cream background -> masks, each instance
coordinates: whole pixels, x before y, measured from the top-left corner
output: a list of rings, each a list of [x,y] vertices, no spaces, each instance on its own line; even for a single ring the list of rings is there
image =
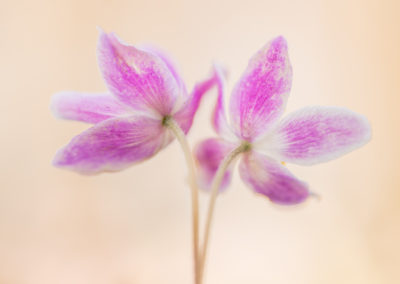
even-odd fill
[[[287,111],[312,104],[345,106],[366,115],[372,124],[373,140],[365,147],[336,161],[312,167],[288,167],[300,178],[308,182],[323,198],[320,202],[313,200],[297,208],[284,209],[273,206],[265,199],[255,195],[241,183],[237,171],[231,189],[218,200],[207,273],[207,283],[353,283],[400,283],[400,234],[399,129],[400,19],[400,2],[394,0],[370,1],[256,1],[252,0],[240,1],[85,1],[67,0],[9,1],[1,0],[0,19],[1,136],[0,183],[0,283],[12,284],[192,283],[189,192],[184,182],[186,172],[183,157],[176,142],[151,160],[119,173],[87,177],[53,168],[50,163],[55,151],[88,126],[54,119],[48,107],[51,94],[59,90],[104,91],[105,87],[98,72],[95,55],[97,24],[107,31],[115,31],[128,43],[152,43],[170,52],[176,59],[189,88],[208,73],[212,59],[223,63],[230,69],[230,87],[236,82],[251,55],[272,37],[281,34],[287,38],[294,71],[294,81]],[[211,94],[202,106],[189,136],[191,144],[213,134],[209,122],[209,110],[214,102]],[[206,204],[206,195],[202,193],[202,209]]]

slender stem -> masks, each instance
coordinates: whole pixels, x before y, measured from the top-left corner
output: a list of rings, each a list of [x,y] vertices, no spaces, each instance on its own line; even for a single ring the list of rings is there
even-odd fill
[[[188,142],[184,133],[178,124],[171,118],[166,118],[162,123],[171,130],[179,142],[183,151],[186,161],[189,172],[189,182],[191,190],[192,210],[193,241],[194,270],[195,272],[195,283],[200,284],[199,247],[199,211],[198,190],[197,183],[195,166]]]
[[[213,218],[214,210],[218,193],[226,171],[231,163],[233,162],[238,155],[244,152],[249,150],[250,145],[245,142],[230,152],[224,159],[221,163],[216,173],[211,186],[211,195],[209,203],[205,228],[202,250],[200,257],[200,284],[203,282],[204,271],[207,254],[208,245],[211,226]]]

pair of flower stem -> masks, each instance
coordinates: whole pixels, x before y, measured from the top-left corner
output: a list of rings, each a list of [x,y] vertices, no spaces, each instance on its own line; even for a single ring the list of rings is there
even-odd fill
[[[312,165],[333,160],[362,146],[370,140],[371,134],[370,125],[365,117],[344,108],[320,106],[305,107],[279,120],[284,111],[292,84],[292,72],[286,40],[281,36],[270,41],[252,57],[247,68],[232,93],[229,108],[229,121],[224,109],[225,81],[222,69],[215,65],[213,75],[208,79],[196,85],[189,95],[182,80],[168,57],[158,50],[139,49],[121,42],[115,34],[100,32],[97,54],[100,69],[110,93],[94,94],[75,92],[61,92],[53,96],[51,109],[57,117],[94,124],[95,125],[72,139],[70,143],[58,151],[53,161],[56,167],[68,168],[83,174],[94,174],[107,171],[118,171],[154,156],[173,141],[174,135],[180,143],[189,169],[189,180],[192,193],[193,239],[195,283],[202,284],[213,215],[218,192],[229,184],[233,161],[242,153],[239,168],[240,177],[254,192],[265,196],[273,203],[281,205],[293,205],[303,202],[311,195],[308,185],[294,176],[280,161],[303,165]],[[218,98],[212,115],[212,125],[219,137],[201,141],[193,155],[186,139],[202,97],[213,87],[217,87]],[[200,248],[198,176],[204,187],[211,189],[210,201],[206,218],[203,241]],[[199,161],[195,167],[193,156]]]
[[[207,254],[210,232],[217,197],[225,172],[229,166],[240,153],[244,152],[248,149],[248,145],[245,143],[241,145],[229,153],[222,162],[217,171],[212,183],[210,199],[207,214],[204,233],[203,243],[200,247],[199,212],[199,191],[197,183],[196,167],[189,144],[184,133],[177,123],[172,119],[167,119],[165,122],[165,126],[171,130],[180,144],[183,151],[189,172],[189,182],[191,190],[192,214],[193,238],[193,252],[194,258],[195,280],[196,284],[203,284],[205,266]]]

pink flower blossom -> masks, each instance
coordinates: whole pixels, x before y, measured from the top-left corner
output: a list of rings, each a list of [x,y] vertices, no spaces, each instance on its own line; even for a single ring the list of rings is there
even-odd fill
[[[113,33],[107,34],[100,31],[97,50],[98,61],[100,70],[108,88],[108,92],[100,94],[95,94],[76,92],[59,92],[52,97],[51,109],[57,117],[91,123],[95,125],[72,139],[70,143],[56,153],[53,164],[58,167],[68,168],[81,173],[90,174],[106,171],[114,171],[121,170],[133,164],[149,158],[168,145],[174,139],[171,131],[165,127],[168,120],[173,119],[186,134],[189,130],[203,94],[216,83],[212,78],[197,85],[192,93],[188,94],[185,86],[175,67],[167,56],[159,51],[147,48],[138,48],[124,43]]]
[[[195,152],[199,167],[201,184],[205,187],[209,187],[223,159],[234,149],[238,149],[242,156],[239,168],[240,175],[243,181],[256,192],[266,196],[274,203],[288,205],[303,202],[309,195],[309,190],[307,184],[297,179],[280,161],[303,165],[311,165],[332,160],[362,146],[370,140],[371,133],[369,123],[365,117],[344,108],[317,106],[300,109],[279,120],[284,111],[291,87],[292,79],[292,68],[289,60],[287,44],[283,37],[276,37],[252,57],[242,77],[234,89],[230,100],[229,111],[229,124],[226,116],[223,102],[224,88],[224,82],[223,75],[217,70],[216,74],[218,82],[218,97],[213,116],[213,127],[220,137],[206,140],[199,144]],[[223,176],[220,190],[228,185],[231,177],[232,162]]]

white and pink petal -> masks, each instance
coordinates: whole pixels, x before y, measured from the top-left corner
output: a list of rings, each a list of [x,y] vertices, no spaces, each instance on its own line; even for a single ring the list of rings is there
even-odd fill
[[[274,141],[276,141],[275,149],[278,157],[282,160],[293,163],[303,165],[311,165],[332,160],[352,151],[366,144],[371,139],[371,129],[368,121],[364,116],[344,108],[336,107],[317,106],[315,107],[307,107],[294,112],[286,117],[277,127]]]
[[[59,118],[80,121],[90,123],[96,123],[111,118],[121,116],[126,116],[132,114],[132,110],[130,110],[112,95],[107,93],[85,93],[69,91],[66,91],[57,93],[52,96],[50,108],[55,116]]]
[[[224,72],[220,66],[214,63],[214,70],[217,87],[217,99],[216,104],[214,108],[212,120],[212,124],[215,130],[219,135],[221,137],[228,141],[237,142],[236,136],[230,127],[227,121],[227,118],[225,113],[224,96],[226,92],[226,84],[225,79]]]
[[[193,122],[194,117],[203,98],[203,96],[215,86],[217,85],[216,75],[214,71],[211,76],[195,85],[190,95],[185,102],[179,106],[179,109],[171,116],[174,118],[185,133],[188,133]]]
[[[225,142],[224,140],[214,138],[210,138],[201,142],[195,149],[194,154],[198,167],[199,185],[204,189],[210,189],[212,182],[220,164],[227,155],[233,150],[235,146],[233,144]],[[232,173],[233,163],[231,163],[223,178],[220,190],[225,189],[229,184],[231,180]]]
[[[240,164],[239,169],[240,175],[243,181],[257,193],[261,194],[269,198],[271,202],[282,205],[292,205],[300,203],[306,200],[309,195],[308,187],[307,184],[299,180],[290,173],[288,169],[276,161],[266,156],[261,155],[254,152],[249,152],[244,155]]]
[[[116,171],[121,170],[151,157],[171,142],[173,137],[162,125],[160,121],[142,117],[129,117],[127,118],[112,118],[99,123],[73,138],[70,143],[58,151],[54,159],[53,164],[58,167],[70,169],[83,174],[93,174],[108,171]]]
[[[292,69],[289,58],[287,43],[283,37],[277,37],[269,42],[259,51],[252,57],[247,68],[234,90],[230,102],[230,115],[231,121],[236,132],[245,140],[251,141],[260,135],[264,134],[283,113],[291,87],[292,79]]]
[[[178,69],[176,65],[172,59],[166,52],[162,50],[157,47],[150,45],[143,45],[138,48],[142,50],[153,54],[161,59],[165,64],[171,73],[174,77],[177,83],[181,90],[181,94],[180,94],[183,98],[187,98],[188,94],[186,88],[186,87],[182,78],[179,74]]]
[[[147,52],[121,42],[114,33],[107,34],[101,31],[98,44],[98,61],[102,75],[106,82],[110,92],[117,96],[119,100],[137,110],[152,111],[161,116],[170,114],[174,107],[175,102],[180,95],[181,89],[176,79],[177,74],[172,74],[165,61],[152,52]]]

